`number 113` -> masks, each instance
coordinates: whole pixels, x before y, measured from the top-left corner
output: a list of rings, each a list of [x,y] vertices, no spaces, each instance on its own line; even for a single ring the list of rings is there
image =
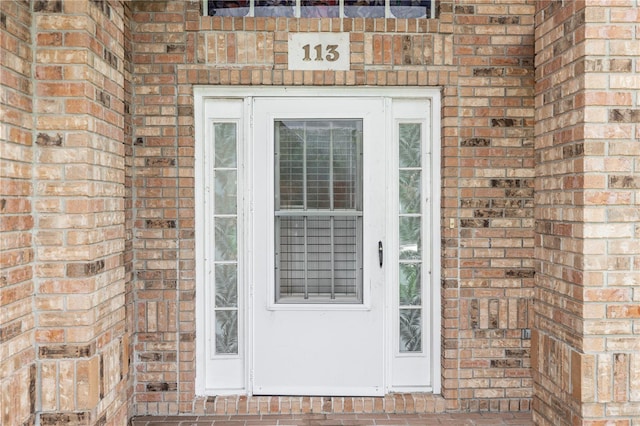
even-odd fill
[[[326,59],[327,61],[332,62],[337,61],[340,56],[339,52],[337,51],[338,45],[332,45],[334,44],[324,46],[320,44],[313,46],[315,53],[314,61],[322,61]],[[312,49],[310,44],[307,44],[302,47],[304,51],[304,56],[303,60],[308,61],[312,60],[311,57]],[[326,50],[326,54],[323,59],[323,50]]]

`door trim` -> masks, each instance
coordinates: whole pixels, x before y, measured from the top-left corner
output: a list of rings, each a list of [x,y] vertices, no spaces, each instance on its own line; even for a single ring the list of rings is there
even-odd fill
[[[252,321],[253,303],[252,286],[238,284],[249,290],[243,296],[242,326],[239,331],[243,349],[242,388],[207,383],[208,360],[206,355],[209,344],[207,340],[207,322],[206,278],[208,269],[206,244],[200,236],[205,235],[205,205],[208,196],[203,182],[206,176],[204,158],[205,148],[204,131],[207,120],[205,116],[205,104],[206,100],[234,99],[242,101],[245,120],[241,120],[242,133],[249,136],[251,128],[251,98],[260,97],[380,97],[408,99],[424,98],[430,101],[429,136],[431,141],[430,174],[430,224],[425,224],[431,235],[430,241],[425,241],[432,249],[429,253],[431,266],[429,303],[430,315],[428,328],[430,341],[426,342],[431,359],[431,386],[427,389],[410,388],[390,389],[390,361],[395,351],[391,341],[393,321],[388,321],[391,297],[391,286],[387,286],[388,290],[385,296],[385,391],[418,392],[428,391],[438,395],[441,391],[441,318],[440,279],[441,273],[440,260],[441,252],[440,239],[441,215],[440,211],[441,183],[440,163],[441,153],[441,89],[420,87],[387,87],[383,88],[357,87],[288,87],[194,86],[195,135],[194,167],[195,179],[195,218],[196,240],[195,248],[196,282],[196,395],[250,394],[252,387],[251,367],[254,360],[250,358],[253,351]],[[240,245],[244,246],[244,265],[240,266],[245,281],[251,283],[255,282],[251,269],[252,248],[249,243],[253,235],[250,216],[253,208],[249,201],[253,199],[253,188],[245,187],[244,192],[238,196],[245,198],[241,210],[248,212],[240,220],[242,229]],[[246,183],[250,182],[250,168],[239,163],[239,179]],[[248,153],[249,137],[240,142],[240,150]],[[393,277],[389,276],[392,268],[388,268],[384,281],[389,282]]]

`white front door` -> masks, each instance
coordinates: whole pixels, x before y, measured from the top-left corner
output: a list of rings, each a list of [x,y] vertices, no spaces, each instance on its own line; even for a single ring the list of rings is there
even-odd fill
[[[196,145],[195,149],[197,294],[197,393],[209,395],[245,393],[279,395],[382,395],[389,392],[438,392],[440,388],[439,196],[440,192],[439,97],[437,90],[416,89],[258,88],[196,88]]]
[[[254,261],[253,336],[253,393],[287,395],[384,395],[384,332],[385,162],[384,100],[380,98],[256,98],[253,107],[253,256]]]

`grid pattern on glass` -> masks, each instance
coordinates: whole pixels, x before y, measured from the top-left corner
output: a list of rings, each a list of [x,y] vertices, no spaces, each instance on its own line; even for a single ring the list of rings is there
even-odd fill
[[[243,17],[247,16],[264,17],[292,17],[315,18],[355,17],[366,18],[434,18],[435,0],[206,0],[207,16],[222,16]]]
[[[358,175],[360,156],[358,149],[358,141],[362,136],[362,125],[360,121],[348,120],[282,121],[277,123],[279,185],[278,189],[277,210],[309,210],[318,209],[341,210],[357,210],[359,179]]]
[[[422,186],[421,182],[422,172],[422,127],[420,123],[400,123],[398,130],[399,167],[398,178],[399,216],[398,220],[399,242],[399,275],[398,279],[399,323],[399,349],[400,353],[422,352],[422,347],[422,253],[421,243],[422,227],[422,216],[421,212]]]
[[[214,257],[213,280],[215,300],[214,304],[215,338],[215,355],[238,355],[238,255],[237,238],[238,228],[237,205],[237,128],[236,123],[217,122],[213,124],[213,140],[214,156],[213,173],[214,179],[213,186],[214,190],[213,199]]]
[[[285,217],[278,217],[280,236],[280,275],[280,294],[290,296],[295,295],[307,298],[322,297],[345,297],[356,298],[358,294],[357,281],[359,272],[358,267],[357,245],[358,230],[361,219],[357,217],[336,217],[332,216],[322,217]]]
[[[362,120],[303,120],[275,121],[276,156],[276,198],[275,202],[276,262],[276,301],[284,303],[291,302],[324,303],[361,302],[361,291],[362,191],[361,187],[362,151]]]

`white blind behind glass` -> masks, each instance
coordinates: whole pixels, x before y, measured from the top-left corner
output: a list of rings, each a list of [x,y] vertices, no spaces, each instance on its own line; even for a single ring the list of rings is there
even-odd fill
[[[281,302],[337,303],[342,302],[362,302],[361,268],[362,212],[362,120],[310,120],[275,121],[276,159],[276,198],[275,202],[276,258],[276,301]]]

